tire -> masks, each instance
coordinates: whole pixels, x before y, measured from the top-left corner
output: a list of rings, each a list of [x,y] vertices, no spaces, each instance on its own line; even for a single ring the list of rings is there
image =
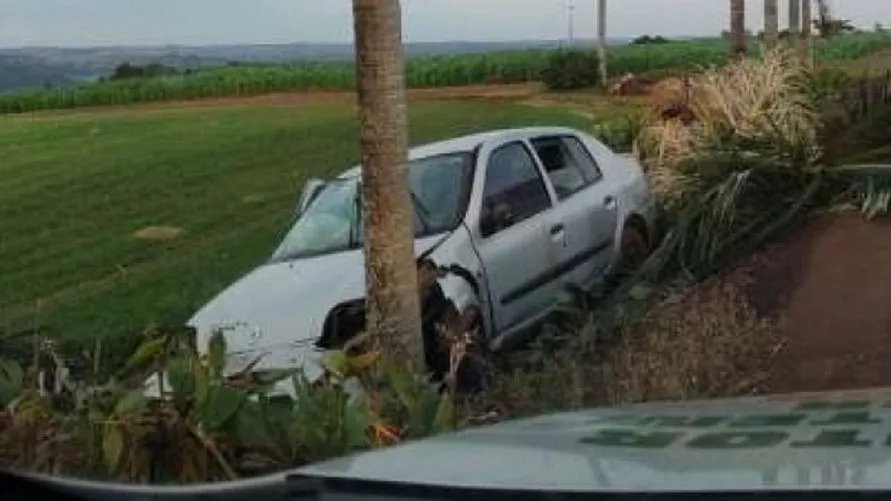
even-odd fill
[[[651,251],[649,240],[642,229],[636,226],[628,224],[623,228],[620,250],[620,260],[616,272],[619,279],[623,279],[631,275],[640,268],[649,256]]]

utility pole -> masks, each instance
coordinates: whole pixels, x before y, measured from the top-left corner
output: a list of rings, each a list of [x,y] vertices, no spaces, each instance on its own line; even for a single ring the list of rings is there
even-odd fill
[[[598,54],[599,66],[598,71],[602,85],[606,88],[608,84],[607,49],[607,0],[598,0],[597,7],[597,22]]]
[[[569,45],[572,46],[574,45],[574,18],[575,6],[571,1],[568,6],[568,37]]]

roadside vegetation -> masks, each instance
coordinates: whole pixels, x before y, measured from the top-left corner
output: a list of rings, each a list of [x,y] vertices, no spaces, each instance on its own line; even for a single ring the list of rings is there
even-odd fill
[[[891,209],[891,166],[843,165],[828,151],[841,151],[846,137],[826,130],[841,123],[876,143],[887,140],[889,97],[856,99],[859,82],[812,73],[787,53],[775,52],[697,74],[682,101],[684,121],[654,112],[601,129],[612,145],[632,147],[644,163],[661,208],[662,240],[641,268],[614,290],[567,292],[564,310],[525,351],[490,360],[486,390],[476,395],[458,395],[448,378],[443,391],[390,365],[375,352],[329,352],[327,380],[315,385],[290,371],[222,377],[223,339],[212,337],[207,357],[198,357],[191,330],[176,327],[201,300],[263,256],[286,221],[296,188],[308,175],[334,173],[354,159],[355,129],[348,108],[306,107],[301,117],[286,109],[227,109],[64,115],[35,118],[11,117],[0,140],[12,153],[0,171],[19,192],[3,209],[3,235],[27,235],[26,226],[51,228],[40,240],[4,240],[2,274],[11,277],[3,310],[26,342],[6,348],[0,368],[0,427],[0,461],[24,469],[96,478],[149,482],[193,482],[240,477],[500,419],[600,404],[754,394],[764,390],[771,361],[782,348],[781,318],[760,317],[752,308],[731,270],[738,259],[785,232],[812,212],[845,206],[871,217]],[[413,142],[514,123],[556,123],[591,128],[593,123],[580,115],[518,105],[483,102],[420,105],[412,111]],[[63,336],[84,341],[105,331],[105,344],[80,343],[76,352],[26,330],[49,318]],[[137,385],[161,370],[170,376],[165,400],[146,399]],[[185,230],[151,242],[133,238],[135,218],[141,227],[167,225]],[[297,398],[269,398],[268,385],[287,378],[295,386]],[[166,314],[165,324],[144,331],[147,307]],[[352,400],[343,391],[347,381],[360,385],[370,398]],[[455,341],[454,360],[478,356]],[[41,369],[45,388],[58,375],[58,390],[38,391]],[[47,204],[65,194],[71,204]],[[206,189],[210,175],[217,176],[212,194]],[[120,212],[138,206],[140,217]],[[168,148],[156,148],[156,139],[167,139]],[[61,377],[73,366],[77,377]],[[126,265],[110,270],[115,258]]]
[[[255,95],[282,92],[321,90],[354,90],[355,73],[351,62],[337,63],[310,63],[287,65],[237,66],[196,71],[185,74],[147,78],[129,78],[55,89],[0,94],[0,113],[14,113],[41,110],[74,108],[78,107]],[[406,82],[409,87],[418,88],[487,84],[534,82],[542,79],[542,74],[553,64],[552,51],[526,51],[413,58],[406,63]],[[710,40],[706,39],[660,43],[634,44],[611,49],[608,56],[610,71],[616,75],[670,70],[674,71],[691,70],[723,64],[728,61],[727,41],[720,39]],[[891,46],[891,34],[883,32],[865,32],[814,41],[816,58],[826,61],[839,61],[855,59]],[[593,53],[584,57],[597,59]]]

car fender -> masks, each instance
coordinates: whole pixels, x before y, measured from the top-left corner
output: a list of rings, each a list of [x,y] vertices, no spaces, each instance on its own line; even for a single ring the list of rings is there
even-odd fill
[[[630,218],[635,217],[640,217],[646,226],[646,237],[651,243],[655,236],[655,203],[651,194],[647,179],[639,162],[632,155],[614,154],[611,173],[615,175],[617,207],[617,221],[613,243],[613,257],[609,266],[609,271],[613,271],[618,267],[621,260],[621,251],[623,232]]]
[[[465,226],[460,225],[437,245],[418,259],[429,259],[440,271],[437,282],[446,298],[451,301],[459,314],[464,314],[475,309],[480,315],[485,334],[491,333],[492,325],[487,303],[488,287],[482,264],[477,254],[470,235]]]

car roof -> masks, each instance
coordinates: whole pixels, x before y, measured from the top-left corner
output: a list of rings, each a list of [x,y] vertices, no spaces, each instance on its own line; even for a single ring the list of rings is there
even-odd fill
[[[453,153],[470,152],[486,142],[493,141],[500,141],[547,135],[572,134],[579,134],[579,130],[566,127],[545,126],[523,127],[499,129],[471,134],[415,146],[409,150],[409,161],[440,155]],[[348,178],[360,175],[361,166],[356,165],[343,172],[338,178]]]

